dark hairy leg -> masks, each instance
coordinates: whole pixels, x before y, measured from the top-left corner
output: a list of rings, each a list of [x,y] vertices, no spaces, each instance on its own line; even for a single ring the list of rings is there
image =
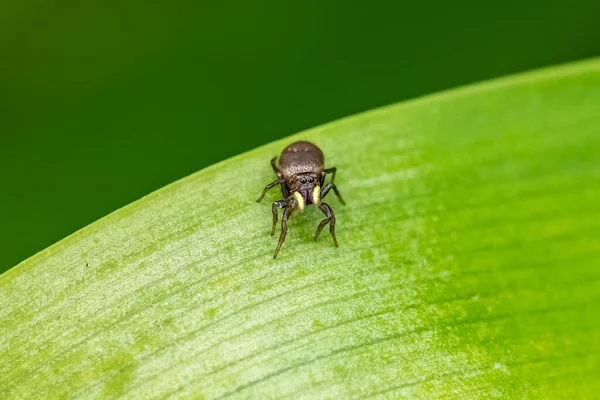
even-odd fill
[[[315,234],[314,238],[315,242],[318,238],[320,233],[325,226],[329,223],[330,225],[330,233],[333,239],[334,245],[338,248],[338,243],[335,234],[335,225],[336,219],[332,208],[326,203],[322,203],[317,207],[327,216],[319,225]]]
[[[259,202],[264,198],[268,190],[282,183],[280,179],[278,177],[278,179],[266,185],[261,195],[256,201]]]
[[[270,161],[272,167],[275,173],[279,176],[280,174],[280,172],[278,168],[275,163],[276,159],[277,161],[277,156],[275,157],[273,157]]]
[[[331,183],[326,184],[322,191],[321,192],[320,198],[323,199],[328,193],[331,189],[333,190],[340,202],[344,205],[345,205],[345,201],[343,199],[336,186],[333,182],[329,182]]]
[[[332,184],[334,182],[337,170],[336,166],[331,168],[325,169],[322,171],[326,174],[332,174],[331,180]]]
[[[281,201],[277,201],[272,204],[273,222],[272,227],[271,236],[273,236],[275,232],[277,220],[278,218],[278,208],[285,208],[289,205],[288,204],[285,200],[279,200]]]
[[[273,256],[274,260],[276,258],[285,239],[287,232],[287,220],[291,215],[295,209],[294,207],[289,207],[289,206],[284,210],[282,218],[282,229],[277,247]]]

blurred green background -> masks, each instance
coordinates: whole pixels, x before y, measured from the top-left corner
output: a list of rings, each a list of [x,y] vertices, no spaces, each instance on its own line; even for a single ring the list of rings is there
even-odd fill
[[[216,162],[281,137],[340,117],[430,92],[532,68],[600,55],[600,2],[594,0],[554,1],[504,2],[491,6],[479,1],[425,2],[373,1],[354,6],[344,1],[271,2],[129,1],[7,1],[0,4],[0,273],[89,223],[166,184]]]

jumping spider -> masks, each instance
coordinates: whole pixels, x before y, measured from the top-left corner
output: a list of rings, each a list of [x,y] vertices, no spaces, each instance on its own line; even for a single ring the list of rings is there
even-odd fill
[[[271,166],[277,175],[277,179],[266,186],[257,202],[261,201],[268,190],[280,184],[284,200],[275,201],[272,205],[273,221],[271,236],[274,235],[278,218],[278,208],[284,209],[281,223],[282,229],[277,247],[272,258],[276,258],[285,239],[287,231],[287,220],[297,208],[302,213],[307,205],[316,205],[326,216],[317,229],[314,238],[315,242],[323,228],[329,223],[331,235],[335,246],[339,246],[335,234],[335,225],[336,219],[332,208],[322,201],[331,189],[332,189],[342,204],[345,204],[334,182],[336,171],[336,167],[324,169],[324,154],[316,145],[306,141],[298,141],[286,147],[279,157],[279,168],[276,164],[277,157],[271,158]],[[325,175],[332,173],[331,181],[325,185]]]

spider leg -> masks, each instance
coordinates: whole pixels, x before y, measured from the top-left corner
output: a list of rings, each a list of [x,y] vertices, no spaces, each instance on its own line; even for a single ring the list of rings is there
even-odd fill
[[[285,239],[287,232],[287,221],[295,209],[295,207],[293,206],[289,206],[287,207],[286,207],[283,213],[282,220],[282,229],[277,247],[273,256],[274,260],[276,258]]]
[[[338,248],[338,243],[335,234],[335,227],[336,219],[332,208],[326,203],[321,203],[318,207],[326,216],[325,220],[322,220],[318,227],[314,237],[315,242],[318,239],[319,235],[324,227],[329,223],[330,225],[330,233],[333,239],[334,245]]]
[[[332,175],[331,181],[332,183],[334,182],[337,170],[336,166],[331,168],[325,169],[323,171],[324,174],[328,174],[331,173]]]
[[[336,185],[332,182],[331,182],[326,185],[325,186],[321,192],[321,199],[325,198],[325,197],[331,189],[333,190],[340,202],[345,206],[345,202],[342,197],[338,190]]]
[[[266,185],[261,195],[256,201],[259,202],[264,198],[268,190],[282,183],[282,182],[278,177],[278,179]]]
[[[278,208],[285,208],[289,205],[288,204],[285,200],[279,200],[281,201],[277,201],[272,204],[273,222],[272,226],[271,235],[272,236],[274,235],[278,218]]]

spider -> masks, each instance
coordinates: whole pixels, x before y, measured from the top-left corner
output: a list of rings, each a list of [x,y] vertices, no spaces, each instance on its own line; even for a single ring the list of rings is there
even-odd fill
[[[317,228],[314,238],[316,242],[323,228],[329,223],[331,235],[335,246],[339,247],[335,234],[335,226],[336,220],[333,210],[330,205],[321,201],[332,189],[341,203],[345,204],[334,182],[336,171],[336,167],[325,169],[323,152],[315,145],[307,141],[298,141],[286,147],[279,157],[279,166],[276,165],[277,156],[271,159],[271,166],[277,175],[277,179],[265,186],[261,196],[257,199],[257,203],[263,199],[269,189],[281,184],[281,189],[284,199],[276,201],[272,204],[273,222],[270,236],[274,235],[278,218],[278,209],[283,209],[281,225],[282,229],[273,258],[276,258],[285,239],[287,232],[287,221],[294,211],[298,208],[302,213],[307,205],[315,205],[326,215]],[[332,174],[330,182],[325,185],[325,176],[330,173]]]

